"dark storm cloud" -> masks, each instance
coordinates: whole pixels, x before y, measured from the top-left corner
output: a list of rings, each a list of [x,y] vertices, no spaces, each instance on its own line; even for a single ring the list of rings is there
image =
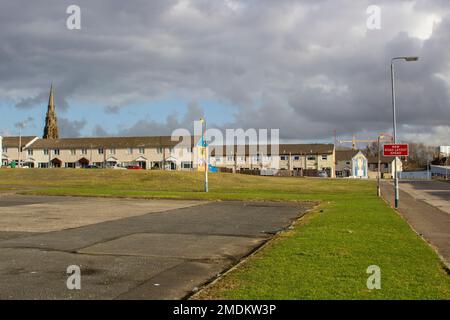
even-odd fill
[[[58,123],[59,133],[61,138],[74,137],[78,137],[83,135],[83,134],[82,130],[85,128],[87,121],[83,119],[84,120],[76,120],[72,121],[68,119],[64,118],[60,118],[58,119]]]
[[[104,108],[104,112],[107,114],[118,114],[120,110],[120,107],[118,106],[107,106]]]
[[[102,137],[111,136],[102,126],[97,124],[94,128],[92,134],[95,137]]]
[[[450,33],[450,4],[444,0],[376,1],[382,7],[382,30],[369,31],[366,27],[366,9],[373,1],[334,0],[308,1],[281,0],[217,1],[206,0],[102,1],[76,1],[82,11],[81,30],[70,31],[65,28],[66,7],[74,2],[42,0],[38,2],[0,0],[0,98],[11,99],[22,109],[46,103],[50,81],[54,81],[58,109],[64,110],[70,107],[66,101],[84,101],[106,107],[105,113],[118,113],[118,107],[164,97],[173,92],[187,101],[206,99],[224,101],[234,106],[235,120],[226,127],[280,128],[282,138],[313,140],[330,138],[334,129],[344,134],[387,131],[390,127],[390,92],[389,63],[391,57],[399,55],[421,55],[419,63],[399,63],[397,67],[399,116],[400,128],[406,134],[411,134],[411,127],[423,128],[437,126],[436,135],[442,140],[449,128]],[[167,134],[174,129],[187,124],[187,119],[172,114],[164,123],[143,119],[134,124],[126,124],[110,134]],[[420,35],[432,29],[426,20],[435,16],[440,20],[429,39]]]
[[[173,113],[167,117],[165,122],[163,123],[145,119],[137,121],[136,123],[119,131],[119,135],[124,136],[134,136],[157,135],[171,135],[174,129],[182,128],[188,130],[192,133],[194,122],[204,116],[204,111],[202,107],[195,102],[190,102],[185,113],[181,118],[177,113]]]

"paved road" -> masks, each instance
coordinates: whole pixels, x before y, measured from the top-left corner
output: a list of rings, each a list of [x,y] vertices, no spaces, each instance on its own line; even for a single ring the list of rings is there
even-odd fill
[[[306,211],[307,207],[295,204],[260,202],[229,202],[151,201],[46,197],[1,196],[0,201],[0,299],[180,299],[190,294],[193,289],[202,285],[236,263],[269,239],[278,231],[288,226]],[[81,290],[68,290],[66,286],[67,275],[66,270],[69,265],[81,266]],[[51,217],[57,221],[50,220],[50,231],[45,231],[45,218]],[[16,227],[18,213],[26,222]],[[74,207],[79,208],[81,218],[77,220],[78,214]],[[76,219],[75,227],[68,219]],[[33,229],[34,222],[38,226]]]
[[[435,181],[401,181],[399,185],[400,187],[400,200],[399,211],[415,230],[426,238],[438,251],[450,267],[450,184],[445,182]],[[394,196],[392,183],[383,182],[382,187],[382,196],[392,205]]]

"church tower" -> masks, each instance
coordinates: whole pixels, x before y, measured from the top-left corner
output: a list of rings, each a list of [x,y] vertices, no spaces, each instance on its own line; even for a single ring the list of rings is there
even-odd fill
[[[45,139],[58,139],[59,135],[58,134],[57,120],[55,110],[54,99],[53,86],[51,86],[49,98],[48,108],[46,116],[44,132],[43,137]]]

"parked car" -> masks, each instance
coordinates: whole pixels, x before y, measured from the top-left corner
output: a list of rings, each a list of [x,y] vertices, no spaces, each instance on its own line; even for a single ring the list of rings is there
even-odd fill
[[[318,173],[318,177],[326,178],[328,177],[328,173],[325,171],[319,171]]]
[[[95,165],[88,165],[83,168],[87,169],[97,169],[99,168]]]
[[[129,170],[141,170],[142,168],[138,165],[128,165],[127,168]]]
[[[128,168],[126,167],[125,167],[119,164],[116,164],[116,165],[108,167],[108,168],[116,170],[125,170]]]

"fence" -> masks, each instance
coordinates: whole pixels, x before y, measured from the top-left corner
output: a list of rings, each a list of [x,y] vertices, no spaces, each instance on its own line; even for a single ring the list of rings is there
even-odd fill
[[[431,179],[431,172],[427,171],[411,171],[409,172],[399,172],[399,179],[404,179],[423,180],[427,180]]]

